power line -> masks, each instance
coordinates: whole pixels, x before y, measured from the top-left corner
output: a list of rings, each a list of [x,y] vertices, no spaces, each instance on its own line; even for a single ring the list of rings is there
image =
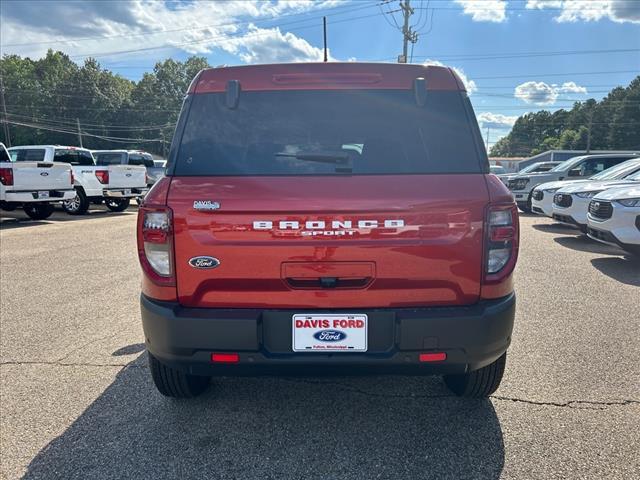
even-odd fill
[[[69,56],[69,58],[82,58],[89,57],[94,58],[107,57],[124,54],[144,52],[148,51],[179,48],[183,46],[208,43],[218,40],[229,41],[235,38],[241,38],[243,39],[263,36],[271,33],[271,29],[266,31],[242,34],[234,35],[224,34],[202,39],[179,43],[125,50],[107,52],[85,53]],[[278,28],[295,23],[310,22],[310,24],[298,27],[286,29],[289,31],[295,31],[313,28],[317,28],[317,19],[313,16],[312,18],[272,25],[270,28]],[[358,20],[378,16],[379,12],[374,14],[364,15],[337,20],[330,23],[334,24]],[[330,14],[328,16],[334,16]]]
[[[111,35],[100,35],[36,42],[5,44],[4,47],[14,47],[44,45],[75,42],[89,40],[100,40],[118,38],[131,38],[172,33],[185,31],[192,32],[211,28],[244,26],[260,22],[267,23],[275,19],[286,17],[309,15],[309,12],[283,14],[265,19],[253,19],[248,21],[242,22],[235,21],[226,23],[205,25],[196,27],[188,27],[164,30],[158,30],[146,32]],[[365,9],[374,7],[383,3],[377,2],[362,6],[345,8],[344,6],[339,6],[313,11],[316,13],[345,9],[335,13],[329,15],[339,15]],[[300,21],[310,21],[306,18]]]
[[[83,132],[83,135],[104,140],[123,143],[157,142],[161,141],[161,139],[128,138],[124,137],[113,137],[91,134]],[[51,131],[73,135],[77,135],[79,133],[74,130],[66,130],[59,128],[53,128],[53,127],[27,123],[24,122],[8,121],[8,123],[15,125],[31,128]]]

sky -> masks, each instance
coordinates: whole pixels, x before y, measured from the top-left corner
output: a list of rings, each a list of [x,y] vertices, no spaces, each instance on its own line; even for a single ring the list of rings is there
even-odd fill
[[[144,0],[89,0],[59,1],[1,0],[0,5],[0,53],[41,58],[49,48],[63,51],[80,64],[88,57],[95,57],[105,68],[136,81],[157,62],[169,58],[183,60],[192,55],[204,56],[213,66],[284,62],[322,61],[322,17],[327,16],[329,57],[333,61],[395,61],[402,50],[402,15],[399,0],[264,0],[182,0],[178,1]],[[410,0],[413,13],[409,23],[418,34],[416,45],[409,45],[412,62],[444,64],[455,68],[464,80],[485,138],[490,146],[507,133],[518,115],[542,109],[570,108],[575,101],[604,97],[615,86],[626,85],[640,73],[640,0]]]

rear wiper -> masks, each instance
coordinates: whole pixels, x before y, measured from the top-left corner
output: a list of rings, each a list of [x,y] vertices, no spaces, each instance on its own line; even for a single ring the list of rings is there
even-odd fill
[[[292,153],[280,152],[275,154],[277,156],[295,158],[300,160],[335,164],[346,164],[349,160],[349,155],[346,153],[313,152],[304,152]]]

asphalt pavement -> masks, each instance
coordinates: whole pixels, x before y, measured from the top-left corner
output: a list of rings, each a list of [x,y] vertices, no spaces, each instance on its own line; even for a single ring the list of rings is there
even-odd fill
[[[503,385],[490,400],[462,400],[451,396],[437,377],[222,378],[214,380],[208,392],[196,400],[178,401],[161,397],[152,385],[146,360],[138,304],[140,276],[135,247],[135,208],[117,215],[98,208],[79,218],[57,213],[49,221],[33,222],[19,212],[3,213],[0,226],[0,479],[169,479],[180,478],[235,479],[606,479],[637,479],[640,468],[640,263],[612,247],[602,246],[545,218],[522,216],[522,247],[516,278],[518,301],[516,325]]]

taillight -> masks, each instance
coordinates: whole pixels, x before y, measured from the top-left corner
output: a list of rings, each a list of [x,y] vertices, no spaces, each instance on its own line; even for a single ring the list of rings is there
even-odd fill
[[[512,273],[517,259],[519,239],[517,208],[513,203],[506,205],[500,205],[490,206],[487,212],[486,225],[484,276],[485,283],[495,283],[499,282]]]
[[[95,174],[98,180],[101,184],[108,184],[109,182],[109,171],[107,170],[97,170],[96,169]]]
[[[12,168],[0,168],[0,183],[1,183],[6,186],[12,186],[14,183],[13,171]]]
[[[138,217],[138,248],[140,261],[143,269],[153,282],[162,285],[175,285],[175,279],[173,263],[172,212],[168,207],[140,207]]]
[[[70,180],[72,187],[74,184],[75,179],[74,176],[73,171],[74,170],[70,169]]]

